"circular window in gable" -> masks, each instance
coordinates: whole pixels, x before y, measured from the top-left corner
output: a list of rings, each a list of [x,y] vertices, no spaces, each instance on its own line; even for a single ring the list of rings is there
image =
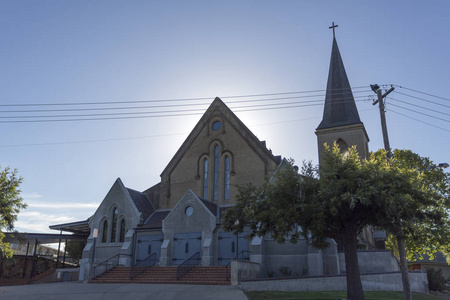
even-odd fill
[[[193,207],[189,206],[188,205],[185,209],[185,214],[186,216],[190,216],[192,215],[194,210]]]
[[[222,126],[221,122],[219,121],[215,121],[212,126],[212,129],[215,131],[219,130]]]

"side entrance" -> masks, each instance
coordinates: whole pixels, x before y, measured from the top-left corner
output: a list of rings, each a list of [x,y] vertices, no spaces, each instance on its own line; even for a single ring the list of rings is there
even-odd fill
[[[199,251],[201,255],[201,232],[190,232],[188,233],[175,233],[174,238],[174,246],[173,265],[178,265]]]

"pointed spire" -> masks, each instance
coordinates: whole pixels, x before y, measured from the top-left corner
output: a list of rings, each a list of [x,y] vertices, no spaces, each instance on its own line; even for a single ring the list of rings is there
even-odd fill
[[[333,35],[333,42],[328,80],[323,117],[323,118],[317,129],[320,129],[361,123],[357,108],[353,96],[343,63],[335,37]],[[333,31],[336,26],[333,24]]]

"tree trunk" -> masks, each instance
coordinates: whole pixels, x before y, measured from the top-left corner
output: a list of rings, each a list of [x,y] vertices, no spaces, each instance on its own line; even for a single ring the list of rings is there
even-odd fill
[[[397,241],[399,254],[400,258],[400,266],[402,277],[404,295],[404,299],[407,300],[412,300],[412,295],[411,295],[407,263],[406,259],[406,255],[405,242],[404,237],[397,237]]]
[[[359,300],[364,299],[364,294],[361,281],[357,253],[357,233],[355,229],[350,229],[344,235],[342,239],[345,256],[346,273],[347,287],[347,299],[352,300]]]

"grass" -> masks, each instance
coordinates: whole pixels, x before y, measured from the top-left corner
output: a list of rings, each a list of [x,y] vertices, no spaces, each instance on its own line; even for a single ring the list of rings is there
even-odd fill
[[[312,299],[321,300],[337,300],[346,299],[346,291],[338,292],[272,292],[246,291],[245,293],[249,300],[258,300],[262,299],[271,300],[284,300],[305,299],[314,300]],[[403,300],[404,298],[402,292],[365,292],[365,300]],[[413,300],[443,300],[448,298],[444,296],[437,296],[429,294],[413,293]]]

